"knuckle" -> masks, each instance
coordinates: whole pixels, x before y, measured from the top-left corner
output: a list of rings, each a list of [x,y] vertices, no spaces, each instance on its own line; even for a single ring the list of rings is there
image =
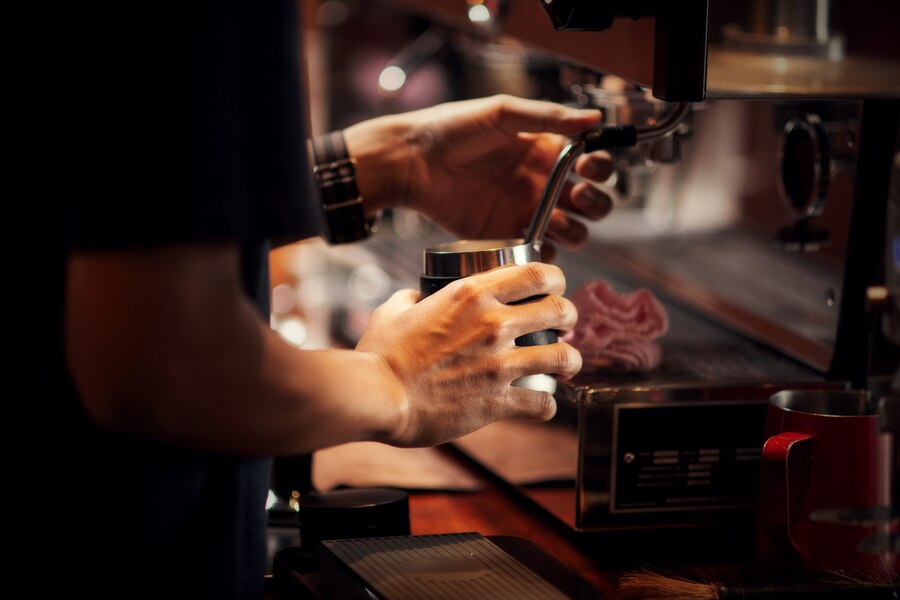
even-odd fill
[[[554,359],[555,368],[564,373],[569,371],[572,361],[572,357],[567,344],[556,344],[555,353],[555,361]]]
[[[565,120],[570,114],[570,110],[561,104],[554,103],[550,105],[548,113],[548,120],[552,120],[561,121]]]
[[[505,122],[509,117],[512,109],[511,104],[512,100],[510,95],[505,94],[497,94],[490,98],[490,104],[492,109],[494,124],[499,126]]]
[[[555,400],[552,394],[548,392],[540,392],[535,402],[536,416],[543,420],[548,420],[553,417],[556,411],[556,405]]]
[[[547,286],[548,278],[548,268],[553,268],[541,263],[530,263],[523,266],[523,276],[529,283],[532,287],[538,290],[542,290]]]
[[[513,99],[510,94],[502,93],[498,93],[500,94],[495,94],[492,98],[495,108],[498,112],[498,113],[502,114],[510,110]]]
[[[502,381],[506,375],[507,369],[505,365],[501,361],[495,360],[490,360],[485,362],[483,375],[490,383],[495,384]]]
[[[467,305],[477,304],[481,298],[481,290],[477,283],[468,278],[464,278],[451,283],[447,287],[452,294],[453,301],[458,304]]]
[[[572,319],[572,314],[574,307],[571,302],[560,296],[556,295],[551,295],[547,297],[548,310],[553,314],[553,324],[568,325]]]
[[[519,408],[516,403],[510,392],[511,388],[509,386],[501,387],[498,386],[497,390],[490,395],[488,404],[492,407],[491,416],[494,417],[505,418],[517,414]]]
[[[506,330],[506,320],[496,315],[488,315],[482,322],[481,328],[483,337],[486,343],[493,346],[501,342],[504,337]]]

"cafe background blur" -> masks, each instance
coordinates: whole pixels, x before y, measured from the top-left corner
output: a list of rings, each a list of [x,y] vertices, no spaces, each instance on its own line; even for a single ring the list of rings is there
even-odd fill
[[[390,2],[328,0],[301,3],[305,40],[304,54],[309,89],[311,130],[318,135],[375,116],[424,108],[443,102],[504,93],[580,106],[603,107],[606,123],[655,119],[666,107],[646,90],[609,74],[601,75],[566,63],[535,48],[475,30],[463,32],[408,12]],[[451,239],[427,220],[410,211],[396,208],[381,217],[379,238],[348,246],[328,246],[323,240],[312,240],[278,249],[272,253],[272,326],[290,342],[302,347],[353,346],[363,330],[370,311],[400,287],[418,287],[417,272],[422,247]],[[738,156],[720,172],[721,182],[704,180],[702,190],[689,190],[677,206],[668,185],[676,176],[666,164],[674,158],[671,139],[662,143],[614,153],[618,167],[613,178],[602,187],[617,201],[614,222],[592,228],[594,237],[619,233],[627,237],[652,235],[668,229],[723,227],[736,218],[735,195],[744,184],[752,192],[746,159]],[[716,155],[747,141],[727,123],[741,117],[731,108],[714,118],[723,123],[708,130],[730,129],[736,134],[705,146],[707,154]],[[393,269],[385,254],[399,259],[402,267]],[[681,132],[686,138],[691,126],[684,123]]]
[[[563,486],[523,487],[492,456],[499,444],[465,444],[464,451],[574,530],[612,530],[623,526],[696,525],[722,514],[729,536],[736,523],[750,524],[747,506],[679,512],[612,516],[607,509],[615,504],[615,435],[609,432],[610,415],[596,407],[611,406],[610,396],[637,403],[725,398],[751,402],[755,416],[774,388],[835,385],[874,386],[868,376],[894,374],[898,353],[887,346],[865,348],[869,332],[859,283],[873,276],[875,254],[858,249],[882,234],[878,210],[856,223],[857,263],[846,263],[855,208],[879,205],[870,197],[859,161],[862,97],[900,98],[900,50],[893,27],[900,17],[900,3],[871,0],[845,2],[712,1],[709,38],[721,57],[747,41],[724,33],[728,24],[746,17],[739,8],[774,9],[803,5],[809,15],[828,17],[822,41],[811,50],[836,53],[835,57],[795,58],[791,35],[766,37],[758,54],[776,67],[827,63],[826,71],[871,56],[895,61],[874,68],[875,78],[858,69],[843,80],[816,79],[815,68],[806,92],[774,98],[749,86],[736,74],[729,89],[711,76],[723,64],[711,62],[707,101],[695,103],[689,116],[670,137],[612,151],[617,170],[602,187],[615,201],[611,216],[590,226],[590,243],[578,254],[560,250],[557,261],[566,273],[570,293],[592,278],[607,278],[622,290],[645,284],[660,296],[670,311],[672,327],[664,340],[663,365],[649,376],[627,379],[593,374],[575,382],[583,390],[562,389],[558,421],[569,421],[572,455]],[[651,125],[674,106],[656,99],[646,88],[551,52],[559,40],[539,8],[531,31],[548,37],[540,49],[503,36],[478,13],[465,15],[466,0],[328,0],[302,3],[312,132],[323,133],[378,115],[427,107],[441,102],[504,93],[602,109],[606,124]],[[353,347],[373,310],[398,288],[417,288],[423,248],[452,238],[413,212],[397,209],[383,216],[378,234],[363,242],[336,247],[314,239],[272,252],[272,328],[300,348]],[[614,46],[611,64],[649,84],[651,50],[633,42]],[[430,20],[410,6],[450,6],[464,16],[463,28]],[[867,114],[886,116],[882,147],[896,148],[896,106],[874,103]],[[702,408],[700,417],[686,416],[675,444],[712,444],[690,426],[709,421]],[[652,24],[643,19],[619,24],[642,40],[652,39]],[[304,475],[299,468],[287,486],[294,509]],[[794,153],[782,161],[789,127],[799,133]],[[827,158],[810,160],[803,150],[826,142]],[[800,186],[800,202],[787,202],[786,187]],[[526,447],[534,447],[535,431],[514,436]],[[470,1],[468,7],[497,7],[505,3]],[[744,414],[736,411],[720,418],[743,422]],[[510,0],[511,13],[531,0]],[[810,175],[828,167],[824,181]],[[805,174],[786,181],[781,172]],[[877,129],[869,125],[870,148]],[[724,432],[735,423],[718,421]],[[743,483],[754,488],[755,474]]]
[[[452,28],[404,9],[402,2],[349,0],[301,1],[312,132],[323,133],[378,115],[425,108],[441,102],[505,93],[603,109],[606,122],[652,122],[668,105],[652,97],[649,91],[611,75],[591,71],[494,33],[487,27]],[[604,188],[616,200],[612,217],[591,227],[592,240],[633,240],[670,233],[725,230],[739,221],[767,236],[793,218],[777,190],[778,108],[766,101],[700,102],[676,135],[660,142],[614,152],[617,171]],[[282,248],[272,253],[273,327],[294,344],[311,348],[336,344],[352,346],[365,326],[369,312],[399,287],[416,287],[421,250],[428,244],[450,239],[425,219],[400,208],[383,216],[377,238],[349,246],[328,246],[320,239]],[[869,2],[884,18],[867,20],[867,26],[881,27],[883,31],[844,31],[848,53],[900,57],[900,52],[888,30],[900,6],[889,2]],[[845,251],[851,202],[832,201],[816,222],[831,235],[821,252],[803,254],[804,262],[824,263],[827,270],[839,272]],[[853,189],[853,170],[842,168],[842,152],[852,159],[855,132],[852,123],[834,145],[835,168],[828,197],[848,196]],[[838,27],[857,27],[861,21],[844,19],[841,11],[851,10],[846,2],[832,6],[831,22]],[[835,306],[840,289],[822,291]],[[711,43],[721,36],[716,27],[710,27]],[[713,2],[711,20],[723,4]],[[838,113],[829,128],[842,119]]]
[[[383,93],[378,83],[380,73],[391,59],[427,29],[427,22],[373,2],[325,1],[300,2],[310,109],[311,131],[319,134],[379,115],[425,107],[462,96],[454,88],[455,75],[452,66],[441,61],[441,55],[427,56],[398,93]],[[354,346],[372,310],[400,287],[416,287],[415,279],[397,280],[383,268],[364,242],[345,246],[331,246],[317,238],[277,249],[270,256],[272,291],[272,327],[295,346],[310,348]],[[433,227],[416,215],[403,211],[392,211],[381,219],[379,229],[395,232],[402,238],[414,240]]]
[[[344,0],[326,0],[302,3],[311,128],[317,134],[347,126],[375,116],[425,108],[443,102],[488,96],[503,93],[582,106],[596,106],[596,98],[628,96],[627,105],[615,110],[606,105],[607,121],[636,113],[648,119],[659,116],[665,104],[610,74],[586,87],[583,82],[597,76],[533,48],[477,30],[463,32],[404,10],[393,3]],[[430,222],[407,209],[394,209],[381,216],[378,237],[350,246],[328,246],[323,240],[311,240],[279,249],[272,253],[272,326],[289,341],[301,347],[354,346],[372,310],[399,287],[418,287],[417,275],[423,247],[452,239]],[[621,206],[639,209],[639,218],[627,217],[621,221],[632,232],[640,232],[646,218],[656,230],[675,218],[665,197],[644,207],[652,175],[660,168],[648,144],[637,151],[624,151],[616,158],[620,168],[604,188]],[[728,219],[728,203],[715,202],[695,217],[701,220]]]

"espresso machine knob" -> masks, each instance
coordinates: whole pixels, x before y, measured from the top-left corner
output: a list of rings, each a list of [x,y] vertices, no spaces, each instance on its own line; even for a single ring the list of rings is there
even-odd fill
[[[628,18],[633,19],[653,17],[655,24],[653,81],[652,88],[654,97],[671,102],[694,102],[704,100],[706,95],[707,47],[710,9],[708,0],[687,0],[680,2],[671,2],[663,0],[542,0],[542,4],[555,29],[562,31],[598,31],[610,28],[616,18]]]
[[[806,114],[789,120],[784,127],[779,155],[780,169],[779,192],[794,215],[795,222],[776,231],[775,238],[786,250],[803,251],[817,250],[827,243],[829,235],[826,230],[811,224],[810,220],[822,214],[832,176],[832,162],[828,132],[819,117],[814,114]]]

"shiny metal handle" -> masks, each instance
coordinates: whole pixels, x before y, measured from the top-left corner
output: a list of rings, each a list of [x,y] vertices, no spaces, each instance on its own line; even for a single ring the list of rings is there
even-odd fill
[[[557,203],[567,176],[575,160],[585,151],[585,141],[583,135],[576,138],[563,148],[552,170],[546,185],[541,199],[524,239],[525,244],[533,247],[539,251],[553,211]]]
[[[679,103],[672,112],[655,125],[641,129],[630,125],[604,127],[598,130],[590,130],[579,135],[563,148],[550,174],[541,199],[524,239],[524,243],[533,247],[539,252],[553,212],[556,206],[567,177],[576,159],[585,152],[592,152],[603,149],[632,146],[639,142],[658,138],[673,133],[690,112],[691,103]]]

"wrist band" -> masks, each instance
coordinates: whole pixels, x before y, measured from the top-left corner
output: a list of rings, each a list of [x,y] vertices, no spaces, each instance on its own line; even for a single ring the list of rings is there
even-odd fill
[[[313,172],[319,187],[324,220],[324,236],[329,243],[336,244],[346,243],[366,238],[374,232],[376,217],[367,218],[363,209],[363,199],[358,191],[356,181],[356,161],[348,155],[342,131],[335,131],[314,138],[311,143],[312,156],[314,163]]]

